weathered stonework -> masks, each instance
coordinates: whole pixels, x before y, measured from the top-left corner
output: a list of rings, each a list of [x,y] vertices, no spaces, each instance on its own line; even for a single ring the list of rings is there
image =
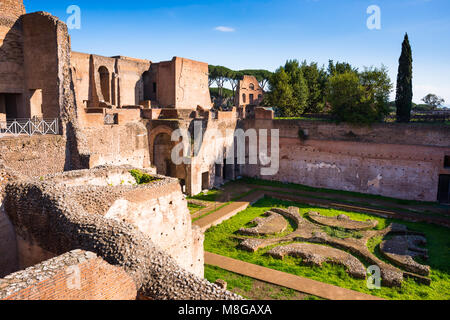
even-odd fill
[[[76,250],[41,263],[22,271],[10,275],[0,280],[0,300],[135,300],[138,295],[134,281],[119,267],[111,266],[93,253]]]
[[[329,247],[313,244],[299,243],[276,247],[268,252],[268,255],[278,259],[282,259],[287,255],[302,258],[304,263],[321,267],[323,263],[328,262],[344,265],[351,276],[360,279],[366,279],[366,269],[362,263],[352,255],[340,250]]]
[[[239,248],[246,251],[253,252],[266,247],[278,244],[293,242],[306,242],[315,244],[330,245],[337,249],[344,250],[359,257],[363,257],[367,261],[379,267],[381,272],[382,283],[389,287],[400,287],[404,277],[405,276],[415,277],[425,283],[430,284],[431,280],[426,278],[421,277],[422,273],[416,274],[406,274],[401,270],[379,259],[368,249],[367,244],[369,240],[377,236],[384,237],[387,235],[397,235],[414,234],[414,232],[409,231],[406,226],[396,224],[392,224],[383,230],[375,230],[361,231],[361,239],[352,238],[342,239],[331,236],[324,232],[321,227],[307,220],[300,215],[298,207],[291,207],[286,210],[285,209],[273,208],[271,211],[281,214],[287,219],[294,221],[297,227],[291,234],[281,237],[269,238],[265,239],[251,238],[241,239]],[[352,270],[354,276],[358,277],[363,274],[357,270],[361,269],[355,264],[355,260],[351,259],[343,253],[339,254],[335,251],[326,252],[320,248],[316,250],[309,246],[305,247],[295,245],[287,248],[279,247],[275,248],[272,252],[274,256],[280,257],[290,253],[296,254],[311,261],[323,262],[326,256],[338,260]],[[317,256],[310,256],[314,254]]]
[[[414,260],[414,257],[420,257],[424,259],[428,259],[428,250],[418,246],[421,245],[426,245],[427,242],[425,237],[421,235],[405,235],[401,236],[397,236],[391,239],[382,242],[380,246],[380,251],[391,261],[395,264],[400,266],[411,272],[413,272],[424,276],[428,276],[430,272],[430,267],[419,263]]]
[[[141,296],[157,299],[225,299],[237,297],[203,280],[203,233],[192,226],[186,203],[180,188],[180,181],[187,194],[194,195],[242,175],[328,188],[417,200],[436,201],[439,175],[450,175],[450,170],[444,167],[444,156],[450,156],[450,133],[447,127],[433,126],[376,124],[369,128],[318,122],[273,120],[273,111],[248,105],[261,102],[263,92],[254,78],[245,76],[237,91],[236,108],[229,112],[212,112],[208,83],[208,64],[178,57],[161,63],[121,56],[109,57],[72,52],[66,24],[50,14],[43,12],[26,14],[22,0],[0,0],[0,122],[17,118],[57,118],[60,128],[57,136],[7,137],[0,139],[0,269],[0,277],[39,264],[35,268],[15,275],[20,280],[18,285],[0,281],[0,298],[54,299],[52,294],[33,281],[33,294],[26,293],[25,283],[33,279],[43,266],[52,265],[62,272],[74,256],[87,255],[82,252],[66,255],[68,251],[79,249],[94,252],[106,261],[91,257],[88,277],[95,277],[100,269],[109,271],[96,291],[89,287],[76,294],[55,286],[55,297],[82,299],[134,298],[136,289]],[[235,148],[234,135],[237,129],[280,129],[280,170],[272,177],[261,176],[261,164],[215,163]],[[300,228],[283,240],[304,240],[333,245],[358,254],[381,267],[384,279],[390,285],[399,285],[404,273],[372,256],[363,243],[372,236],[407,232],[395,224],[382,231],[366,231],[363,239],[333,239],[292,210],[276,212],[297,222]],[[174,165],[171,161],[172,133],[178,129],[187,129],[193,134],[195,121],[202,123],[204,138],[198,152],[188,164]],[[132,167],[174,178],[162,177],[151,185],[135,186],[128,172]],[[312,216],[323,225],[346,227],[350,229],[371,228],[373,224]],[[390,252],[386,241],[384,253],[397,263],[410,266],[414,273],[425,274],[427,270],[397,256],[400,251]],[[250,252],[274,243],[275,239],[247,239],[240,244]],[[123,292],[105,289],[104,281],[119,281],[124,287]],[[57,283],[56,274],[45,273],[52,283]],[[278,227],[274,230],[263,230],[264,234],[283,231]],[[129,166],[95,168],[102,165]],[[94,170],[61,172],[89,168]]]
[[[438,193],[439,175],[450,174],[449,170],[443,167],[445,155],[450,155],[450,132],[447,126],[430,126],[414,124],[375,124],[370,127],[359,127],[343,124],[339,125],[323,122],[288,120],[247,120],[242,122],[246,129],[278,129],[280,134],[280,167],[276,175],[270,176],[261,176],[261,165],[247,165],[242,168],[242,175],[276,181],[295,183],[314,187],[359,192],[403,199],[436,202]],[[307,140],[299,138],[299,129],[307,133]]]
[[[93,214],[86,211],[68,192],[69,187],[59,183],[55,183],[56,176],[47,180],[19,180],[8,184],[6,188],[5,209],[15,228],[17,235],[26,241],[56,256],[75,249],[80,249],[93,252],[110,264],[122,267],[134,281],[140,293],[145,296],[155,299],[231,299],[239,297],[224,291],[180,267],[174,259],[162,250],[160,246],[155,245],[150,236],[144,234],[131,224],[118,219],[109,219],[99,214]],[[125,186],[115,192],[125,197],[134,188],[141,188],[144,193],[146,188],[154,192],[160,189],[157,182],[153,185],[137,187]],[[86,195],[92,195],[96,188],[88,187]],[[79,172],[71,173],[76,176]]]
[[[349,230],[367,230],[375,228],[378,224],[377,220],[360,221],[356,221],[352,220],[346,215],[341,215],[337,217],[331,217],[321,216],[320,213],[314,212],[309,212],[308,215],[310,219],[319,224],[327,226],[343,228]]]
[[[288,222],[283,217],[283,216],[277,213],[268,211],[264,218],[257,218],[250,222],[256,224],[256,226],[252,228],[241,228],[238,232],[243,235],[261,236],[268,235],[273,235],[281,233],[285,231],[288,226]]]

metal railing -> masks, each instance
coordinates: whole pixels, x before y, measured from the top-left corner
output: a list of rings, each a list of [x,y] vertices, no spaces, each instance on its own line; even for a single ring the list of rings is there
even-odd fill
[[[0,137],[11,136],[15,136],[26,135],[30,136],[37,135],[59,135],[59,123],[58,119],[44,119],[34,118],[32,119],[17,119],[4,121],[0,121]]]

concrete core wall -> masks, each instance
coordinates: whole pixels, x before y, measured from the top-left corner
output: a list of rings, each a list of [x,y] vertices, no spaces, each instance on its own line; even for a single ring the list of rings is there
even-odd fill
[[[404,199],[435,202],[437,199],[439,175],[449,171],[444,168],[444,156],[450,153],[450,133],[447,127],[406,125],[395,124],[391,125],[375,125],[371,128],[315,122],[268,120],[245,120],[245,128],[280,129],[280,169],[275,176],[261,176],[260,165],[247,165],[244,169],[244,174],[251,177],[302,184],[314,187],[359,192]],[[306,139],[300,137],[299,130]]]

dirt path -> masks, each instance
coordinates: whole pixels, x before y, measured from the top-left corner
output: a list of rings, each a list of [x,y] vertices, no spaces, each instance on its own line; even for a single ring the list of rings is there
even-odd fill
[[[450,209],[442,207],[437,206],[415,205],[405,205],[386,200],[369,198],[359,197],[335,193],[317,192],[299,190],[286,187],[286,188],[277,187],[260,185],[245,184],[247,187],[255,189],[262,189],[277,192],[288,192],[295,195],[299,195],[332,199],[336,199],[337,201],[356,202],[378,207],[385,207],[392,208],[392,210],[397,210],[404,211],[406,210],[418,213],[425,212],[429,212],[434,214],[445,215],[450,215]]]
[[[260,191],[256,191],[244,197],[238,201],[234,202],[192,223],[201,228],[203,232],[214,226],[221,224],[223,221],[227,220],[246,209],[249,206],[255,203],[264,197],[264,193]]]
[[[277,285],[322,298],[330,300],[384,300],[374,296],[347,289],[305,278],[282,272],[233,259],[206,252],[205,253],[205,264],[221,268],[225,270]]]

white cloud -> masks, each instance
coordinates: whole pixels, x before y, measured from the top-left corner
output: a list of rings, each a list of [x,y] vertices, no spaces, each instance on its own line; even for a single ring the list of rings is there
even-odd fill
[[[230,27],[223,26],[219,26],[215,28],[214,29],[214,30],[222,32],[235,32],[235,29]]]

